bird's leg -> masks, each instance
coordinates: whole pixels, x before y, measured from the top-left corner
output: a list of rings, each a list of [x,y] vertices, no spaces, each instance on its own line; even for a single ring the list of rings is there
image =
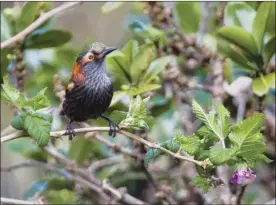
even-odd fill
[[[71,121],[67,124],[66,133],[67,134],[69,135],[69,140],[72,140],[73,138],[74,136],[75,138],[76,134],[74,130],[71,126],[71,123],[74,121],[70,120]]]
[[[118,128],[119,130],[119,126],[112,120],[106,116],[102,114],[100,116],[104,119],[108,121],[109,123],[110,130],[109,133],[110,136],[114,137],[116,136],[116,132]]]

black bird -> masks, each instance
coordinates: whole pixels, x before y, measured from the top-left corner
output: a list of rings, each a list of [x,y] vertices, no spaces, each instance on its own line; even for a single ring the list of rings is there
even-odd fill
[[[113,96],[113,87],[111,79],[107,75],[105,61],[105,57],[117,48],[108,48],[102,43],[96,42],[91,45],[90,49],[80,54],[76,60],[76,63],[73,69],[72,75],[66,89],[65,99],[63,103],[62,108],[61,115],[66,115],[70,120],[67,126],[67,131],[69,135],[70,141],[75,134],[75,133],[70,124],[75,121],[80,123],[89,119],[94,119],[101,117],[109,122],[110,130],[108,135],[115,137],[116,135],[116,130],[118,127],[112,120],[103,114],[106,111],[110,104]]]

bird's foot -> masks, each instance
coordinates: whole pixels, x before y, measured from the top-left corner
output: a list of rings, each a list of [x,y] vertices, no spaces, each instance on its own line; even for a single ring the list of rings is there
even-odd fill
[[[101,117],[109,122],[109,128],[110,126],[109,134],[110,136],[115,137],[116,135],[117,130],[119,130],[119,126],[112,120],[106,116],[102,114]]]
[[[69,136],[69,140],[72,140],[74,136],[75,138],[76,134],[74,130],[71,126],[71,124],[70,122],[67,126],[66,130],[66,134],[70,135]]]
[[[113,137],[116,137],[117,130],[119,130],[119,127],[114,121],[110,120],[109,123],[110,130],[109,131],[109,135]]]

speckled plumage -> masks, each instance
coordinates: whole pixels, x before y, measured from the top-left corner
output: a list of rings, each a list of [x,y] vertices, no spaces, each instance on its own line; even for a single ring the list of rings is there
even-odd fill
[[[98,46],[104,44],[97,43],[96,50],[94,43],[89,50],[80,54],[76,61],[76,64],[72,74],[72,76],[68,85],[66,91],[65,99],[63,103],[62,113],[66,115],[70,119],[70,123],[73,121],[80,122],[85,121],[89,119],[95,119],[99,117],[103,117],[104,119],[108,120],[110,124],[114,122],[106,117],[102,115],[110,105],[113,95],[113,87],[111,79],[107,75],[105,63],[105,56],[109,53],[113,51],[114,49],[99,48]],[[88,57],[90,57],[93,56],[92,60]]]

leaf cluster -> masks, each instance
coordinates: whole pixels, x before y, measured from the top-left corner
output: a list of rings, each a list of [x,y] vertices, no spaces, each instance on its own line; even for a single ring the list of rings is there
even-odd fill
[[[45,95],[46,88],[42,90],[35,96],[31,98],[27,98],[14,87],[10,84],[7,76],[3,77],[3,81],[1,92],[1,100],[6,103],[11,105],[17,108],[22,112],[13,118],[11,124],[14,128],[27,131],[30,136],[34,138],[39,146],[44,146],[48,144],[51,125],[53,119],[51,114],[43,112],[43,108],[44,109],[50,106],[50,102]]]

